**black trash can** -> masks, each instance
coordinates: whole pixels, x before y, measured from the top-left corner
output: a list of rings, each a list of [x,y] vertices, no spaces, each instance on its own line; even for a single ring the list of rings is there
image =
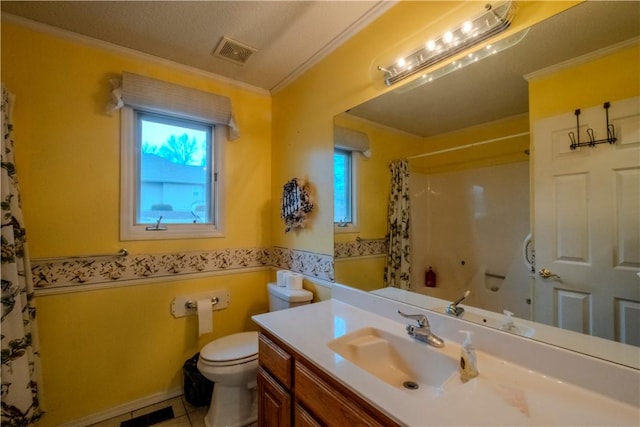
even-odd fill
[[[197,363],[199,356],[197,352],[194,356],[186,360],[183,366],[183,372],[184,394],[185,400],[195,407],[206,406],[210,405],[214,384],[214,383],[203,376],[197,368]]]

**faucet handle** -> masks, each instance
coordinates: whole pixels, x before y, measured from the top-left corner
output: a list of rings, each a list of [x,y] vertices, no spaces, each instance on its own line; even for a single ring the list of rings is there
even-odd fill
[[[397,313],[406,318],[412,319],[417,321],[419,327],[423,328],[428,326],[428,320],[426,316],[421,314],[406,314],[402,312],[399,310],[397,310]]]

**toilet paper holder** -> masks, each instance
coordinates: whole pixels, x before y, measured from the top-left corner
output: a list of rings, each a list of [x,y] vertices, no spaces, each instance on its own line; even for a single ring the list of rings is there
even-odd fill
[[[227,289],[218,289],[200,293],[177,296],[172,300],[170,309],[172,314],[175,318],[186,316],[195,315],[197,311],[197,301],[207,300],[211,300],[211,311],[217,311],[225,309],[230,305],[230,295]]]
[[[188,309],[196,309],[197,307],[197,303],[191,300],[189,300],[185,302],[185,308]],[[212,307],[219,303],[219,299],[218,297],[214,297],[212,298],[211,299],[211,303]]]

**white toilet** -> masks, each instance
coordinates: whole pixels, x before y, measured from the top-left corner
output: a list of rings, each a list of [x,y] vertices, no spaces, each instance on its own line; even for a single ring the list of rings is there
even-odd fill
[[[204,420],[207,427],[219,427],[244,426],[255,422],[257,418],[256,384],[258,361],[258,332],[243,332],[226,336],[215,340],[206,345],[202,349],[197,363],[197,367],[204,377],[215,383],[210,408]],[[269,295],[269,311],[276,311],[311,303],[314,294],[306,290],[297,290],[280,287],[270,283],[268,287]]]

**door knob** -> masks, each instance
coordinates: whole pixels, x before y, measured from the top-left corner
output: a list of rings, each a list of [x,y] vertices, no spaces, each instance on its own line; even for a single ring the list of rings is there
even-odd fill
[[[561,277],[557,275],[552,273],[549,269],[544,268],[540,270],[539,271],[539,275],[543,278],[549,278],[554,277],[559,279]]]

